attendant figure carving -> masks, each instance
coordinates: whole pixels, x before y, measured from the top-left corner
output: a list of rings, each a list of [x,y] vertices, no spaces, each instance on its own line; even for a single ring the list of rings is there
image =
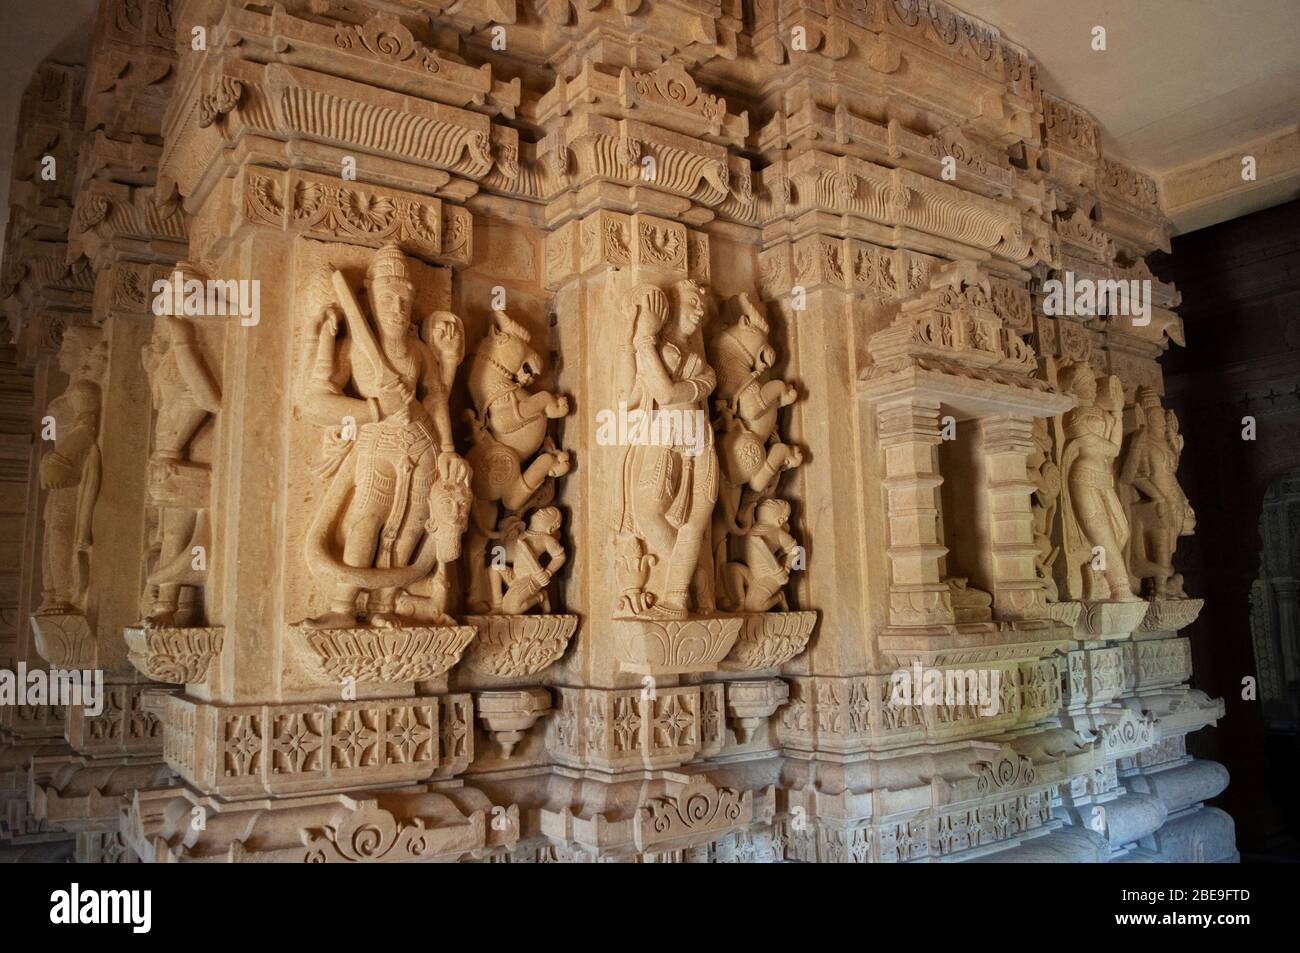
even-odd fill
[[[1063,530],[1066,567],[1063,590],[1069,598],[1093,601],[1137,601],[1130,587],[1127,559],[1128,525],[1115,485],[1115,462],[1121,448],[1123,393],[1118,377],[1105,377],[1103,390],[1089,365],[1081,362],[1067,366],[1060,375],[1061,389],[1077,398],[1078,404],[1064,415],[1064,445],[1061,464],[1068,499],[1063,511]]]
[[[1177,432],[1177,420],[1173,418],[1174,430],[1171,435],[1168,426],[1172,412],[1167,416],[1155,391],[1142,385],[1136,392],[1137,427],[1131,435],[1121,468],[1120,481],[1126,492],[1132,530],[1130,545],[1130,569],[1133,574],[1135,587],[1145,584],[1147,594],[1156,598],[1182,597],[1181,581],[1174,572],[1173,557],[1179,535],[1190,535],[1195,524],[1194,513],[1176,477],[1181,437]]]
[[[43,600],[35,614],[58,615],[84,611],[92,541],[92,518],[101,480],[101,456],[98,444],[102,401],[102,381],[107,359],[107,347],[96,328],[72,327],[65,329],[59,353],[59,367],[70,379],[65,391],[49,403],[46,414],[54,420],[54,444],[39,461],[39,484],[45,492],[43,562]]]
[[[669,438],[630,445],[623,460],[621,510],[616,532],[633,538],[616,543],[623,564],[649,567],[648,583],[631,591],[623,584],[623,605],[641,605],[641,615],[665,618],[685,618],[691,611],[707,615],[714,611],[713,565],[706,539],[719,485],[718,463],[707,415],[708,399],[717,383],[704,351],[701,329],[706,300],[704,290],[690,279],[674,285],[675,310],[666,292],[650,284],[633,290],[625,308],[626,342],[621,348],[615,373],[616,392],[629,411],[670,422],[651,429]],[[687,426],[696,437],[691,443],[682,438]]]
[[[1054,461],[1053,442],[1047,418],[1039,418],[1034,421],[1033,430],[1034,447],[1027,458],[1028,476],[1034,487],[1031,499],[1033,539],[1036,550],[1035,563],[1037,576],[1043,580],[1047,601],[1056,602],[1060,596],[1051,570],[1059,553],[1059,546],[1053,541],[1053,531],[1062,487],[1060,469]]]
[[[221,406],[221,390],[198,342],[194,325],[180,317],[165,314],[157,316],[152,342],[143,349],[142,361],[150,382],[156,415],[149,471],[149,499],[157,514],[157,557],[146,580],[146,619],[154,625],[193,624],[200,610],[195,591],[205,582],[204,562],[195,562],[194,547],[209,547],[210,466],[192,458],[193,441]]]

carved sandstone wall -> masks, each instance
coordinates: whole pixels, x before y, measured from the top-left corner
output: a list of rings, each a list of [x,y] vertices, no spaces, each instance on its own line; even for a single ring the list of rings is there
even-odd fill
[[[90,64],[42,67],[26,102],[0,300],[20,373],[33,375],[31,465],[8,482],[25,486],[16,622],[0,633],[12,661],[105,672],[104,711],[34,705],[2,709],[3,841],[94,861],[696,861],[1215,860],[1235,858],[1232,820],[1204,803],[1227,784],[1222,767],[1186,755],[1185,736],[1222,716],[1222,703],[1190,688],[1190,644],[1178,633],[1200,612],[1173,565],[1195,516],[1175,477],[1183,439],[1162,401],[1161,352],[1183,339],[1174,287],[1154,281],[1143,260],[1169,236],[1152,181],[1102,155],[1091,117],[1039,90],[1032,54],[948,6],[916,0],[389,1],[104,0]],[[1054,281],[1149,281],[1149,316],[1062,313],[1049,302]],[[911,673],[982,688],[979,697],[900,692]],[[45,154],[59,159],[55,180],[38,175]]]

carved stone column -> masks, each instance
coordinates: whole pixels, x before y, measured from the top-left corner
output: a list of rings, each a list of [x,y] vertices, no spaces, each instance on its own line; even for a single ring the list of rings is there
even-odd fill
[[[85,260],[69,254],[68,239],[78,146],[81,139],[84,68],[48,62],[41,64],[23,96],[17,124],[20,131],[14,157],[14,179],[10,187],[10,215],[5,241],[5,273],[0,302],[18,365],[32,372],[33,401],[27,426],[26,515],[21,533],[22,558],[17,597],[16,639],[6,657],[15,670],[45,668],[29,619],[42,600],[45,553],[43,519],[48,497],[43,491],[38,465],[57,433],[48,427],[47,408],[69,382],[57,360],[65,328],[89,324],[92,275]],[[16,849],[57,856],[72,844],[68,835],[32,815],[29,800],[31,758],[67,752],[63,737],[64,707],[41,703],[0,706],[0,797],[3,801],[0,841]]]
[[[981,423],[988,498],[986,516],[991,544],[989,572],[994,614],[998,619],[1043,618],[1047,613],[1042,581],[1036,575],[1033,516],[1028,497],[1035,487],[1028,479],[1025,459],[1033,448],[1033,419],[1006,415],[986,418]]]
[[[939,536],[938,488],[943,478],[938,471],[936,447],[941,443],[939,420],[941,407],[938,401],[912,401],[880,404],[878,411],[878,432],[885,460],[885,485],[889,518],[889,549],[891,573],[889,624],[896,626],[952,625],[954,618],[949,590],[942,577],[941,561],[948,551]]]

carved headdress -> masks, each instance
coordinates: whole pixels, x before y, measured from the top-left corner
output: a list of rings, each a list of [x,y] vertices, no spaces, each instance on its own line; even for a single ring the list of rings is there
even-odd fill
[[[377,282],[384,279],[398,279],[410,285],[409,267],[404,253],[397,243],[390,242],[383,245],[373,257],[366,273],[366,286],[372,286]]]

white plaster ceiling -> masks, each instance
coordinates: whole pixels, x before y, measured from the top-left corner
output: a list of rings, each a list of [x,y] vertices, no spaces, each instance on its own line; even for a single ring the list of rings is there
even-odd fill
[[[1300,0],[955,0],[956,6],[998,28],[1009,39],[1027,48],[1039,63],[1042,88],[1082,106],[1096,118],[1102,130],[1102,151],[1158,178],[1194,166],[1297,128],[1300,123]],[[1262,207],[1300,195],[1300,177],[1290,183],[1261,181],[1259,189],[1235,189],[1219,212],[1205,210],[1183,222],[1174,214],[1176,228],[1199,227]],[[1092,30],[1099,25],[1106,28],[1107,50],[1092,50]]]
[[[70,64],[85,64],[98,0],[0,0],[0,233],[8,219],[8,195],[19,107],[23,93],[37,64],[51,57]]]

